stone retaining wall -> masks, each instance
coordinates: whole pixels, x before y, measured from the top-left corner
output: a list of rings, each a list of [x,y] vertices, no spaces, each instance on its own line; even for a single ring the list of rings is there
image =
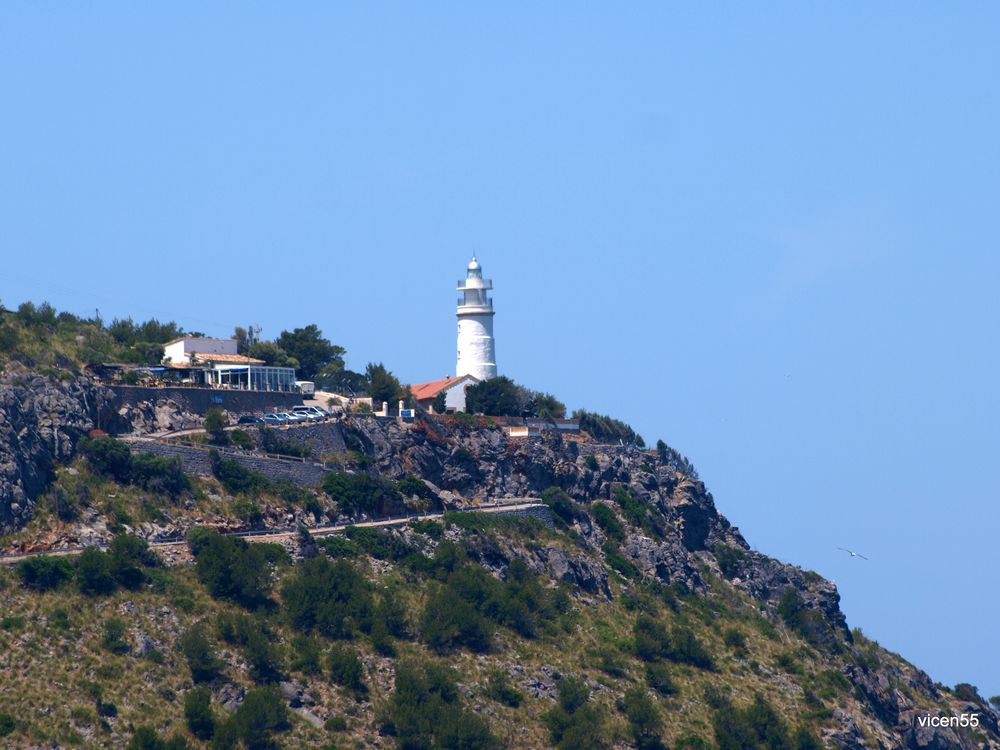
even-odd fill
[[[274,480],[289,480],[296,483],[309,486],[319,484],[330,469],[315,463],[270,458],[258,455],[236,451],[222,451],[222,456],[235,461],[246,468],[260,473]],[[133,452],[151,454],[164,457],[179,456],[185,472],[210,477],[212,473],[209,449],[145,440],[129,440],[129,446]]]
[[[313,457],[318,458],[325,455],[343,454],[347,449],[341,424],[334,422],[323,422],[319,423],[294,425],[282,428],[269,427],[265,429],[273,430],[280,440],[296,445],[304,445],[309,448]],[[257,444],[260,445],[259,434],[256,434]],[[259,433],[260,428],[255,428],[252,432]]]
[[[535,517],[545,523],[549,527],[553,529],[554,525],[550,507],[546,505],[533,506],[533,507],[510,510],[498,510],[495,514],[502,515],[519,515]]]
[[[194,414],[204,415],[212,407],[223,409],[233,415],[263,413],[278,410],[288,410],[303,403],[302,394],[265,391],[246,391],[191,387],[158,387],[115,385],[108,386],[114,394],[116,409],[126,406],[134,406],[144,401],[152,403],[169,400],[175,402],[184,410]]]

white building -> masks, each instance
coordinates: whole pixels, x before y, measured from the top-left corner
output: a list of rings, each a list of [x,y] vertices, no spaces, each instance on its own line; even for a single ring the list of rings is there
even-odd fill
[[[297,391],[295,368],[266,366],[264,360],[256,359],[237,353],[237,340],[196,337],[183,337],[167,343],[164,347],[164,362],[171,368],[203,368],[206,383],[222,388],[248,390]]]
[[[456,376],[471,375],[480,381],[496,377],[497,373],[493,327],[494,312],[492,299],[488,295],[488,291],[492,290],[492,281],[483,279],[481,266],[474,255],[467,268],[467,277],[464,282],[458,282],[457,290],[463,293],[463,298],[459,299],[457,309],[458,327]]]
[[[196,355],[225,355],[237,356],[237,341],[232,339],[206,338],[185,336],[171,341],[164,345],[164,360],[175,366],[191,365],[195,363]]]

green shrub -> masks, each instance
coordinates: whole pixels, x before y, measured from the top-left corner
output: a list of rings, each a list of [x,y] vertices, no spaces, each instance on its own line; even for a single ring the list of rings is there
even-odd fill
[[[746,557],[746,551],[726,544],[717,544],[713,549],[714,554],[721,571],[726,578],[732,578],[738,574],[742,563]]]
[[[677,693],[678,689],[671,677],[669,669],[666,664],[653,662],[646,665],[645,672],[646,681],[649,687],[664,696],[672,695]]]
[[[728,628],[723,635],[723,639],[726,646],[733,649],[738,654],[745,654],[747,650],[747,643],[746,638],[742,631],[735,628]]]
[[[473,604],[466,600],[455,590],[448,586],[437,587],[428,599],[421,617],[420,628],[422,638],[426,644],[439,653],[446,652],[459,646],[464,646],[476,652],[486,652],[492,644],[492,635],[486,621]]]
[[[397,534],[388,530],[370,527],[350,526],[344,530],[345,536],[353,542],[360,550],[377,559],[388,560],[400,560],[417,551],[409,545]]]
[[[812,750],[822,745],[807,731],[801,730],[792,737],[786,724],[772,706],[761,695],[757,695],[752,703],[744,708],[734,706],[724,699],[717,708],[713,717],[713,725],[718,750]]]
[[[714,664],[709,653],[689,628],[677,626],[669,633],[664,625],[648,615],[639,615],[633,629],[634,647],[637,656],[647,662],[653,662],[664,659],[680,663],[687,663],[703,669],[714,669]]]
[[[433,493],[424,481],[412,475],[408,474],[395,483],[395,489],[404,497],[416,497],[421,500],[428,501],[435,499]]]
[[[324,727],[328,732],[342,732],[347,730],[348,726],[346,718],[342,716],[336,715],[331,717],[325,722]]]
[[[71,623],[68,611],[63,607],[57,607],[49,614],[49,625],[54,628],[64,631],[70,629]]]
[[[17,724],[13,716],[7,713],[0,712],[0,737],[4,737],[13,733],[17,727]]]
[[[128,643],[123,639],[126,631],[126,626],[125,622],[117,618],[111,618],[104,622],[102,633],[102,646],[113,654],[126,654],[130,649]]]
[[[499,746],[486,721],[479,715],[463,708],[453,671],[435,662],[403,661],[397,665],[394,691],[381,711],[384,732],[395,736],[397,746],[402,749],[433,748],[467,748],[471,750],[493,750]]]
[[[615,648],[608,644],[603,644],[598,649],[597,653],[598,667],[605,673],[612,677],[621,678],[627,675],[627,666],[620,652]]]
[[[272,641],[271,632],[261,620],[240,613],[233,615],[222,611],[217,618],[216,626],[219,637],[228,643],[241,647],[249,668],[250,678],[259,683],[270,683],[279,681],[283,676],[283,656],[281,647]]]
[[[555,517],[568,525],[573,523],[576,519],[579,513],[571,497],[565,492],[557,487],[549,487],[541,493],[541,498],[544,503],[548,505]]]
[[[665,746],[661,740],[660,733],[662,722],[654,704],[642,687],[635,687],[628,690],[625,694],[623,702],[623,710],[629,723],[629,728],[637,750],[665,750]]]
[[[156,567],[159,563],[159,559],[149,547],[146,541],[136,536],[128,534],[119,534],[113,540],[107,553],[107,561],[110,567],[110,571],[117,584],[127,589],[133,590],[137,589],[148,579],[144,567]]]
[[[444,522],[446,526],[454,526],[469,532],[484,533],[492,531],[499,532],[508,537],[518,537],[528,539],[533,539],[551,536],[552,532],[542,520],[531,516],[517,515],[508,515],[471,511],[449,512],[444,515]]]
[[[606,542],[602,549],[604,553],[606,563],[623,577],[629,580],[633,580],[637,581],[642,579],[642,573],[633,563],[621,555],[610,542]]]
[[[836,637],[830,625],[818,610],[808,607],[797,589],[789,587],[784,592],[779,602],[778,612],[786,624],[801,635],[812,644],[821,646],[828,645],[834,641]]]
[[[409,523],[414,532],[422,534],[432,539],[438,540],[442,537],[444,529],[443,525],[437,521],[429,520],[416,520]]]
[[[178,457],[166,458],[148,454],[133,455],[126,444],[115,439],[103,437],[94,439],[82,439],[78,445],[79,452],[83,455],[94,472],[122,484],[132,484],[152,492],[176,498],[182,494],[191,491],[192,486],[190,480],[184,472]]]
[[[515,708],[519,707],[523,700],[524,695],[511,684],[508,673],[500,669],[495,669],[490,673],[487,684],[486,695],[493,700],[508,706]]]
[[[46,591],[55,589],[67,582],[73,576],[73,566],[70,560],[64,557],[41,555],[19,561],[16,566],[16,572],[23,586],[36,591]]]
[[[674,750],[711,750],[711,745],[699,736],[693,735],[685,735],[678,739],[674,746]]]
[[[89,596],[106,595],[114,592],[117,587],[111,557],[96,547],[87,547],[79,557],[77,562],[76,577],[77,585],[81,593]]]
[[[598,502],[593,505],[591,511],[594,520],[600,528],[604,531],[608,538],[617,541],[622,541],[624,538],[624,528],[610,507],[604,503]]]
[[[292,670],[308,675],[317,674],[322,670],[321,659],[321,648],[319,642],[313,637],[299,635],[293,637],[291,642],[292,654],[290,665]]]
[[[264,684],[277,682],[283,679],[283,661],[281,649],[277,644],[272,643],[268,635],[258,626],[250,631],[243,646],[243,652],[248,664],[249,676],[256,682]]]
[[[186,660],[190,669],[193,681],[197,683],[209,682],[219,675],[221,665],[217,658],[213,647],[203,625],[198,624],[191,627],[180,639],[180,649]]]
[[[271,480],[261,473],[248,469],[238,462],[231,459],[223,459],[219,453],[213,449],[210,453],[211,466],[213,474],[228,492],[235,494],[256,494],[268,492],[271,488]]]
[[[355,650],[348,646],[337,644],[331,650],[328,656],[328,663],[331,679],[334,683],[358,693],[367,693],[367,687],[364,681],[364,671],[360,660]]]
[[[251,608],[260,606],[270,600],[272,586],[271,567],[272,551],[267,548],[271,545],[250,544],[236,537],[225,537],[213,530],[195,527],[188,535],[189,544],[196,561],[195,568],[198,576],[214,597],[230,599]]]
[[[26,621],[24,617],[19,615],[10,615],[0,618],[0,629],[7,631],[20,631],[25,627]]]
[[[244,429],[235,429],[228,432],[228,439],[230,444],[239,449],[252,449],[254,446],[253,438]]]
[[[51,490],[48,497],[51,508],[58,518],[64,521],[73,521],[78,517],[79,513],[77,498],[74,497],[60,485],[54,485]]]
[[[216,722],[211,706],[211,693],[206,687],[198,686],[184,694],[184,717],[189,730],[196,738],[204,740],[211,739],[214,733]]]
[[[358,556],[361,552],[359,546],[352,541],[338,534],[317,540],[317,544],[324,549],[329,556],[333,558],[353,558]]]
[[[558,701],[556,706],[543,715],[543,719],[550,732],[552,743],[557,750],[577,750],[581,748],[593,748],[597,750],[608,747],[608,740],[604,725],[604,718],[600,712],[589,700],[589,689],[579,678],[565,677],[558,682]]]
[[[224,429],[228,424],[228,419],[222,410],[216,407],[211,407],[206,413],[204,424],[204,428],[214,441],[220,443],[225,441],[225,434]]]
[[[301,458],[307,458],[311,453],[311,448],[306,444],[300,444],[284,438],[278,431],[271,429],[265,425],[261,427],[259,432],[260,438],[260,446],[265,452],[275,454]]]
[[[187,750],[189,746],[186,740],[180,736],[174,736],[167,740],[161,739],[154,729],[144,726],[136,729],[127,745],[125,750]]]
[[[264,522],[264,516],[260,507],[257,503],[250,501],[245,501],[237,504],[234,509],[236,516],[245,524],[254,529],[262,527]]]
[[[408,622],[408,615],[404,601],[400,591],[391,588],[384,589],[375,611],[374,622],[384,624],[386,633],[396,638],[409,638],[411,634]]]
[[[333,561],[321,556],[301,562],[286,579],[282,589],[282,595],[285,615],[291,625],[301,632],[308,634],[315,632],[334,638],[351,638],[359,631],[370,630],[374,606],[369,584],[346,560]]]
[[[533,638],[542,630],[551,628],[568,606],[568,600],[563,589],[548,589],[521,559],[515,559],[509,564],[503,581],[499,581],[480,566],[471,564],[457,545],[441,543],[431,564],[437,576],[445,578],[445,585],[436,589],[428,600],[421,618],[420,630],[424,641],[439,653],[461,646],[481,652],[489,649],[492,641],[492,630],[487,621],[510,627],[524,637]]]
[[[389,515],[391,510],[402,508],[402,498],[396,488],[389,483],[364,472],[352,474],[330,472],[324,477],[322,488],[337,504],[339,512],[351,516],[363,513],[376,516]]]
[[[585,432],[599,442],[633,444],[639,447],[644,447],[645,443],[642,437],[635,432],[628,424],[608,416],[590,412],[581,409],[573,412],[572,418],[579,421],[581,431]]]
[[[975,686],[968,683],[959,683],[954,686],[953,692],[956,698],[961,701],[980,703],[984,702]]]
[[[263,750],[275,747],[272,737],[275,732],[284,731],[291,727],[289,712],[285,703],[275,688],[254,688],[247,692],[243,702],[234,714],[216,727],[212,748],[223,750],[236,747],[240,741],[249,750]]]
[[[671,646],[669,634],[666,628],[662,623],[647,615],[640,615],[633,627],[633,637],[635,653],[641,659],[648,662],[652,662],[669,657]]]
[[[98,474],[112,479],[122,484],[129,483],[131,468],[131,452],[127,444],[116,439],[103,437],[105,438],[83,439],[78,442],[78,452],[85,457],[92,470]]]
[[[707,649],[696,637],[693,631],[686,627],[675,627],[671,633],[671,648],[669,657],[672,661],[690,664],[700,668],[709,670],[714,669],[714,663]]]
[[[150,492],[165,495],[175,499],[183,494],[192,492],[192,485],[189,477],[185,474],[179,457],[161,457],[150,454],[140,454],[132,457],[130,472],[130,482]]]
[[[585,467],[593,471],[598,471],[600,467],[598,462],[596,458],[593,454],[588,454],[584,460]]]
[[[628,490],[622,487],[615,486],[612,493],[613,498],[616,503],[622,510],[622,512],[627,521],[633,525],[640,528],[645,528],[647,525],[648,507],[641,502]]]

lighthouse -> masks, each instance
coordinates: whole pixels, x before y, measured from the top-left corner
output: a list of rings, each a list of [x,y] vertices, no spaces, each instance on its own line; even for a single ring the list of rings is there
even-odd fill
[[[492,299],[487,295],[492,288],[492,281],[483,279],[481,266],[474,255],[468,265],[466,279],[458,283],[457,290],[464,295],[458,301],[457,312],[458,324],[456,376],[471,375],[479,380],[486,380],[497,376],[493,327],[494,312]]]

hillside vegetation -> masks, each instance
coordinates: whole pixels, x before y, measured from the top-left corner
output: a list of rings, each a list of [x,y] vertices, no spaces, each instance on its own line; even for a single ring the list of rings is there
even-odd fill
[[[134,432],[111,389],[74,374],[87,361],[152,361],[164,339],[181,332],[171,323],[87,320],[24,304],[0,318],[0,479],[0,552],[29,554],[0,570],[0,746],[14,748],[435,748],[656,748],[725,750],[1000,749],[997,713],[972,685],[944,686],[848,626],[833,582],[755,551],[721,514],[690,461],[661,440],[650,451],[630,426],[612,417],[578,410],[584,435],[515,440],[488,417],[465,414],[404,422],[357,415],[321,425],[336,453],[319,455],[291,431],[224,430],[214,415],[200,441],[206,476],[188,475],[181,463],[93,431]],[[317,379],[358,376],[381,393],[399,395],[402,386],[381,364],[353,376],[342,369],[343,353],[308,325],[262,343],[237,330],[243,351],[305,363]],[[480,388],[475,397],[516,413],[560,417],[566,410],[556,398],[499,378]],[[253,449],[324,461],[307,487],[241,464],[238,452]],[[516,498],[537,498],[535,516],[485,514],[476,506]],[[385,530],[359,525],[370,518],[417,515],[427,510],[440,515]],[[248,542],[228,532],[276,530],[278,543]],[[308,530],[333,524],[344,531],[314,538]]]
[[[232,518],[240,501],[296,508],[279,494],[252,485],[230,491],[220,479],[179,479],[170,461],[146,465],[108,442],[81,445],[80,460],[61,472],[35,521],[59,523],[53,496],[63,492],[111,524],[112,546],[69,557],[35,557],[0,572],[5,607],[0,632],[0,731],[9,747],[256,748],[465,748],[578,747],[697,748],[933,747],[905,723],[910,715],[991,714],[973,690],[948,691],[843,623],[826,582],[746,550],[669,451],[640,453],[619,449],[575,457],[578,475],[538,493],[551,510],[552,526],[535,518],[462,512],[388,531],[354,527],[331,537],[313,540],[305,530],[285,545],[249,544],[195,524],[205,513]],[[416,480],[392,480],[383,463],[403,456],[413,472],[426,476],[427,423],[423,438],[407,448],[397,434],[382,449],[363,452],[368,473],[347,467],[322,489],[308,490],[326,518],[349,516],[388,494],[416,503]],[[453,434],[432,437],[442,452],[479,446],[450,486],[493,481],[483,475],[491,428],[451,427]],[[138,516],[168,512],[187,517],[187,545],[163,558],[128,531],[143,528]],[[928,742],[950,741],[957,747],[995,747],[996,731],[985,719],[979,728],[939,730]],[[558,442],[504,449],[513,468],[538,451],[532,464],[542,475],[566,445]],[[588,474],[635,478],[591,499],[574,495]],[[357,447],[364,450],[378,424],[368,419],[351,427]],[[670,546],[679,523],[709,525],[701,532]],[[778,571],[789,582],[771,595],[760,590]],[[643,494],[642,484],[655,484],[666,505]]]

